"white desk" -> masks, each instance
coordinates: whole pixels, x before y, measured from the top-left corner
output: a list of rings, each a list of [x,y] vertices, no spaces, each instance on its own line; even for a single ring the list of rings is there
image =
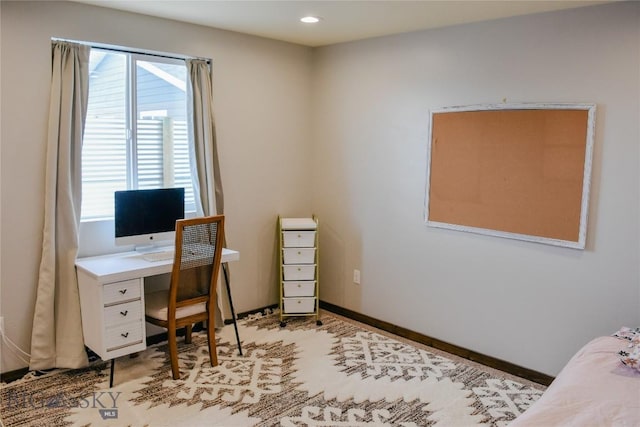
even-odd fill
[[[103,360],[109,360],[121,356],[144,350],[146,346],[146,335],[144,309],[144,278],[172,272],[173,260],[147,261],[139,253],[133,252],[76,259],[76,266],[80,298],[83,331],[85,344]],[[222,263],[240,260],[240,252],[223,248]]]

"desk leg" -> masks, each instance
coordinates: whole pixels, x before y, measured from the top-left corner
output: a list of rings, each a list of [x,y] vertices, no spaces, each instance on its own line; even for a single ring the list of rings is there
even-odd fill
[[[235,330],[235,333],[237,341],[239,355],[242,356],[242,352],[240,339],[238,330],[236,317],[232,299],[230,286],[227,269],[227,263],[223,263],[222,265],[226,286],[232,318]]]
[[[110,369],[110,373],[109,388],[112,388],[113,386],[114,373],[115,365],[115,358],[112,358],[111,360]]]

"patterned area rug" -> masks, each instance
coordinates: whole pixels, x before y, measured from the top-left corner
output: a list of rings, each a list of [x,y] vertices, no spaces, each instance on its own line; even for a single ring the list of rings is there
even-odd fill
[[[29,377],[3,386],[1,390],[1,414],[4,426],[54,425],[103,426],[374,426],[501,426],[507,424],[539,398],[544,387],[402,339],[323,311],[323,326],[316,326],[314,318],[290,318],[285,328],[280,328],[278,315],[253,316],[239,322],[244,356],[238,356],[233,326],[226,326],[217,332],[219,367],[210,367],[205,334],[194,334],[192,344],[179,343],[181,380],[172,381],[166,342],[152,346],[135,358],[124,357],[117,359],[114,388],[108,388],[109,364],[99,361],[82,370],[58,370],[40,377]]]

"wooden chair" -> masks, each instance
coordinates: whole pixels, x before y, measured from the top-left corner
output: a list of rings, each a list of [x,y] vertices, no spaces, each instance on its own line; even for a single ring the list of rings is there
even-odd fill
[[[215,319],[216,289],[221,262],[224,227],[224,215],[180,220],[176,222],[175,250],[174,261],[169,290],[154,292],[145,295],[145,318],[148,322],[167,329],[173,379],[179,379],[180,375],[178,362],[176,332],[180,328],[185,327],[185,343],[190,343],[193,324],[206,321],[210,358],[212,367],[218,365],[215,340]]]

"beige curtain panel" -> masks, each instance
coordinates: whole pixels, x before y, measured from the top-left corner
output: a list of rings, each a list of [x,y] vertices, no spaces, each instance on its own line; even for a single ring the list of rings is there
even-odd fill
[[[212,83],[208,62],[198,59],[187,59],[186,63],[189,75],[188,94],[188,104],[189,114],[193,121],[192,132],[190,139],[193,154],[191,158],[192,175],[198,178],[193,180],[196,203],[200,202],[202,210],[201,214],[208,216],[224,213],[223,194],[217,149],[213,106]],[[198,192],[200,196],[199,201],[197,196]]]
[[[83,339],[78,288],[75,265],[78,248],[78,234],[80,219],[81,193],[81,163],[83,128],[86,115],[88,95],[88,68],[90,47],[61,41],[53,41],[52,46],[52,71],[46,164],[44,222],[42,251],[32,332],[30,369],[35,370],[54,368],[76,368],[86,366],[88,362]]]
[[[196,59],[187,59],[186,64],[189,76],[188,83],[188,112],[192,122],[192,129],[190,133],[191,155],[191,169],[194,192],[199,215],[207,216],[224,214],[224,201],[217,148],[213,107],[212,80],[209,65],[206,60]],[[223,296],[224,288],[220,286],[222,275],[218,279],[217,289],[223,290],[217,293],[217,309],[215,315],[215,322],[218,326],[223,324],[224,300]],[[226,246],[226,239],[223,235],[223,246]],[[228,268],[225,276],[229,277]]]

